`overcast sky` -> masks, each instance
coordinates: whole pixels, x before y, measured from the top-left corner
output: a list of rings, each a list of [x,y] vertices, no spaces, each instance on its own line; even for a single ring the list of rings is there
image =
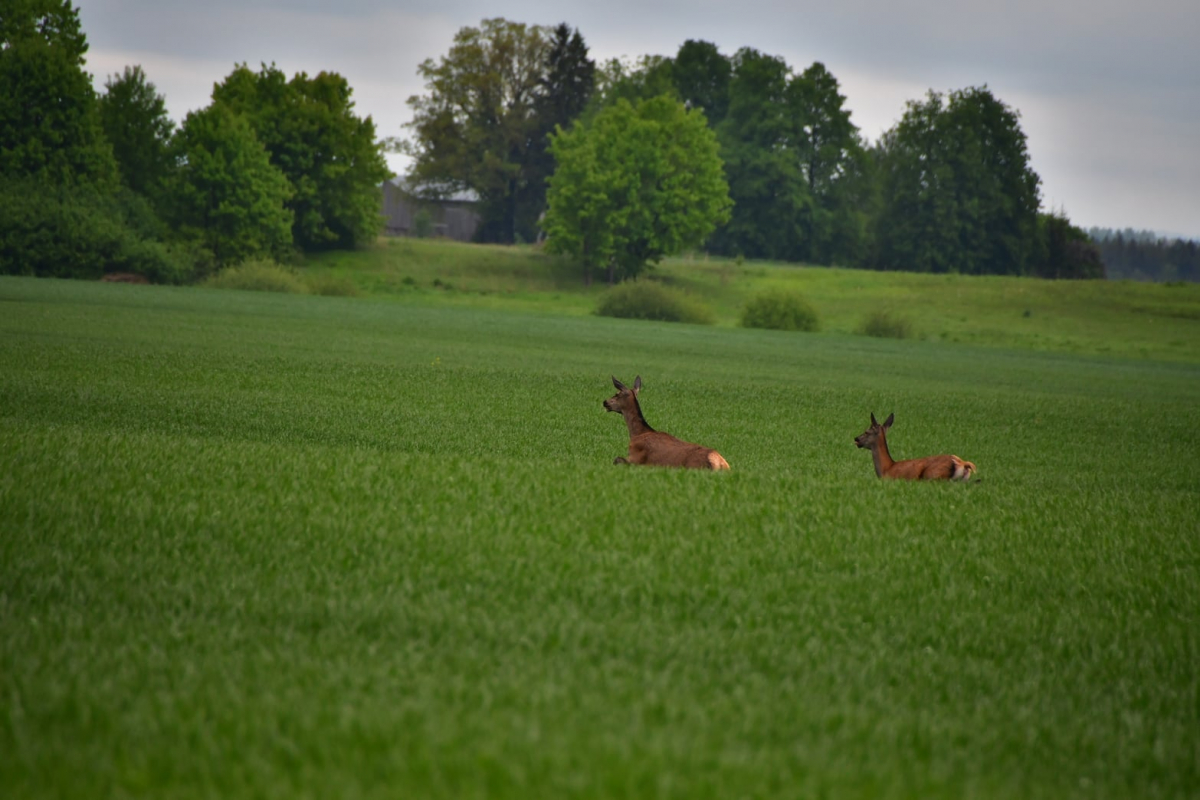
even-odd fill
[[[530,24],[567,23],[582,33],[594,59],[674,54],[687,38],[713,42],[728,56],[745,45],[782,58],[797,72],[820,60],[839,81],[856,126],[872,141],[899,119],[907,101],[922,98],[930,88],[942,92],[986,84],[998,98],[1020,112],[1034,170],[1041,176],[1043,208],[1065,211],[1076,225],[1145,229],[1200,239],[1200,3],[1196,0],[832,0],[598,0],[540,3],[524,0],[75,0],[90,47],[87,65],[100,91],[107,77],[138,63],[165,98],[175,120],[209,103],[212,87],[242,61],[254,68],[273,62],[286,73],[334,71],[350,81],[359,115],[373,117],[379,136],[407,136],[408,96],[425,92],[416,70],[421,61],[446,55],[457,30],[493,16]],[[392,169],[403,170],[404,161],[392,156]]]

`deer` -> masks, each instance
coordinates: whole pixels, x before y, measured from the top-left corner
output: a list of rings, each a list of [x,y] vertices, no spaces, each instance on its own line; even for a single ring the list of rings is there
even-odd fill
[[[681,440],[669,434],[657,431],[647,423],[642,413],[638,399],[642,383],[640,375],[635,378],[632,390],[614,376],[612,381],[618,393],[602,403],[606,411],[620,413],[626,422],[630,438],[627,458],[619,456],[613,460],[613,464],[630,464],[715,470],[730,470],[728,463],[716,450]]]
[[[854,440],[857,447],[871,450],[877,477],[882,478],[909,480],[939,480],[968,481],[976,469],[976,465],[955,455],[945,454],[895,462],[890,455],[886,440],[886,433],[894,421],[894,413],[890,414],[882,425],[877,422],[873,413],[871,413],[871,426]]]

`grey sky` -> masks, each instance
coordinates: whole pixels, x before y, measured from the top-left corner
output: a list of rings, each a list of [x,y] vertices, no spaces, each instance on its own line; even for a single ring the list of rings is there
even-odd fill
[[[1064,210],[1076,225],[1143,228],[1200,238],[1200,4],[1192,0],[1095,0],[1085,4],[1070,0],[838,0],[786,2],[782,0],[562,1],[551,5],[523,0],[209,0],[203,3],[172,0],[76,0],[90,47],[87,64],[98,86],[128,65],[140,64],[176,119],[208,104],[212,88],[238,63],[276,63],[285,73],[338,71],[354,88],[358,113],[372,116],[380,136],[403,136],[410,113],[405,99],[425,90],[415,71],[421,60],[446,54],[457,29],[493,17],[546,26],[565,22],[581,31],[595,59],[649,54],[672,55],[687,38],[711,41],[728,55],[745,45],[784,58],[796,72],[820,60],[840,82],[854,121],[872,141],[902,116],[906,101],[922,98],[928,89],[944,91],[986,84],[998,98],[1019,111],[1046,209]]]

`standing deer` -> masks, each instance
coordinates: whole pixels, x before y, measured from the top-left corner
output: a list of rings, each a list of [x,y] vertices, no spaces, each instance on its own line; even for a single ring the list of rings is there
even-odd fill
[[[871,413],[871,426],[854,440],[857,447],[869,449],[872,454],[876,473],[879,478],[914,480],[950,480],[967,481],[976,470],[975,464],[953,455],[945,454],[896,462],[891,458],[886,441],[886,432],[894,422],[894,413],[890,415],[881,426]]]
[[[635,464],[717,470],[727,470],[731,468],[722,456],[715,450],[681,440],[666,433],[655,431],[644,419],[637,397],[641,387],[641,378],[637,375],[632,390],[613,376],[612,381],[618,392],[602,404],[607,411],[621,413],[627,425],[630,437],[628,457],[616,457],[613,464]]]

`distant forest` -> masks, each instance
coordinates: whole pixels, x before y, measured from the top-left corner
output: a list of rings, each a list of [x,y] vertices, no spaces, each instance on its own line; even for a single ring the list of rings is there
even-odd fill
[[[1167,282],[1179,281],[1200,282],[1200,245],[1194,240],[1166,238],[1152,231],[1127,229],[1120,230],[1092,227],[1086,232],[1098,248],[1108,279],[1128,279],[1144,281]]]

